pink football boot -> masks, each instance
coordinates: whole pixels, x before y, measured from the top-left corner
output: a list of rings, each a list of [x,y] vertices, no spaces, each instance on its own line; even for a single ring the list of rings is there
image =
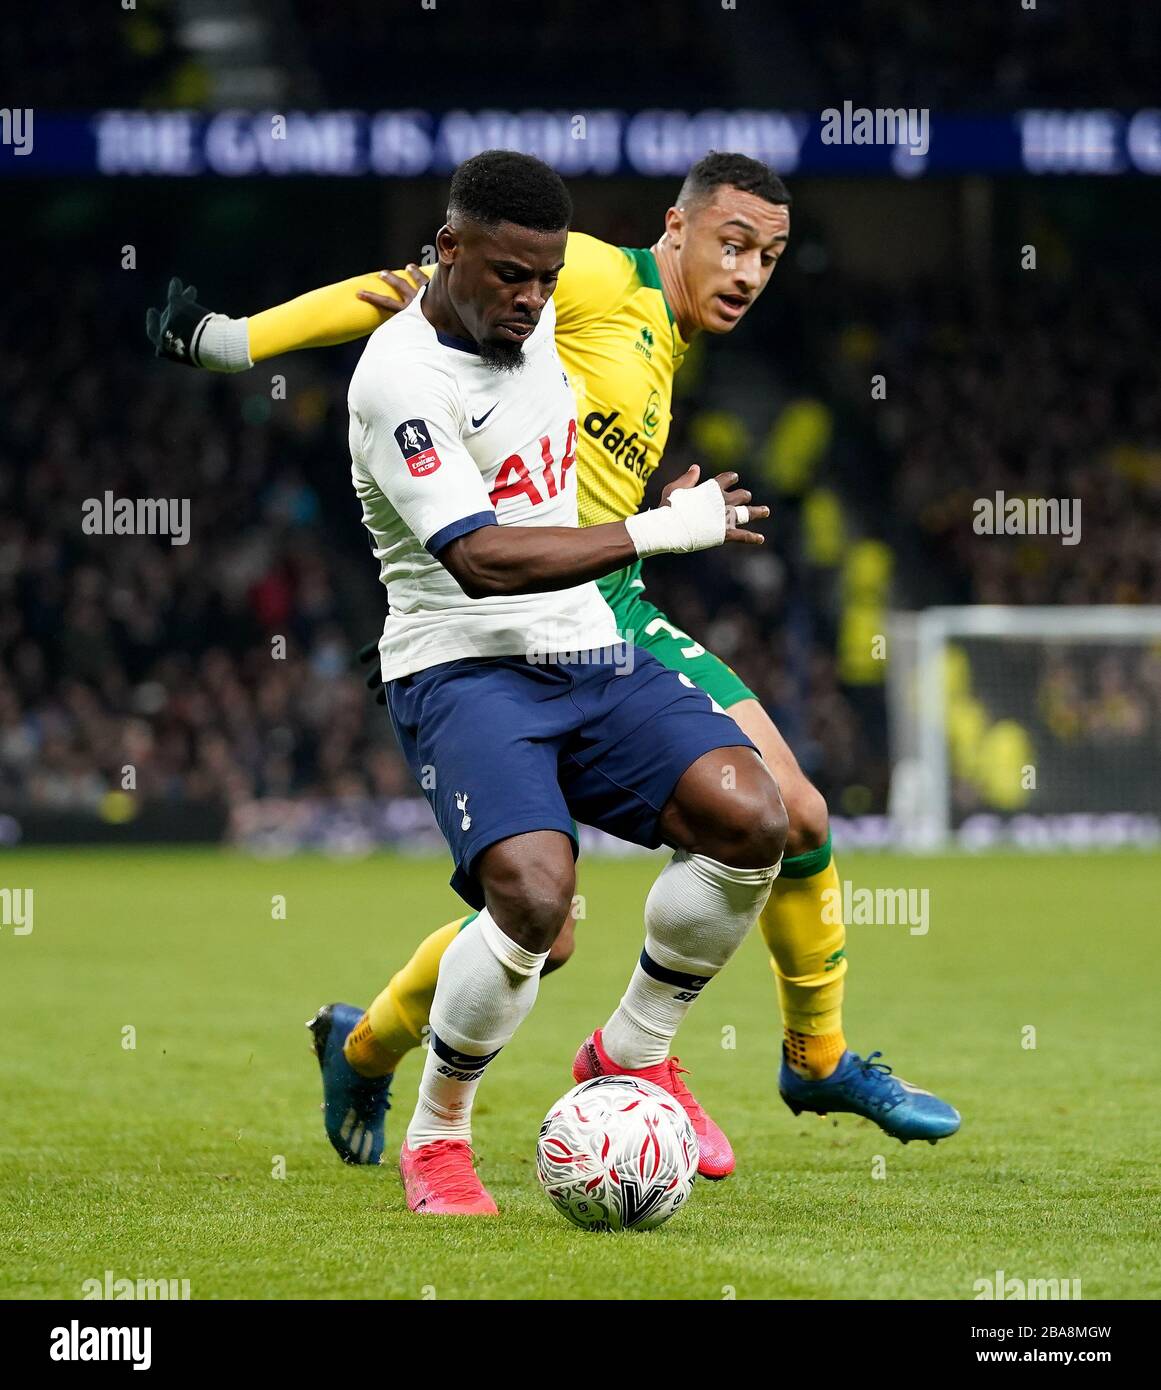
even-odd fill
[[[407,1203],[411,1211],[422,1214],[455,1215],[499,1215],[496,1204],[475,1173],[472,1151],[466,1141],[458,1140],[440,1140],[411,1149],[404,1142],[400,1156],[400,1167]]]
[[[735,1169],[735,1158],[728,1139],[718,1126],[706,1113],[682,1079],[687,1070],[679,1066],[679,1058],[672,1057],[661,1063],[637,1070],[620,1067],[604,1051],[599,1028],[580,1046],[573,1065],[573,1078],[578,1083],[602,1075],[623,1075],[641,1078],[658,1086],[673,1096],[687,1113],[699,1143],[698,1175],[706,1179],[717,1180],[727,1177]]]

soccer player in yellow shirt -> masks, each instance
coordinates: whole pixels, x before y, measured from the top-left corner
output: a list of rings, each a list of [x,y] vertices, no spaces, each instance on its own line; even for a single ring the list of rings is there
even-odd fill
[[[665,447],[671,419],[673,378],[695,334],[732,332],[762,292],[788,243],[790,195],[767,166],[740,154],[711,153],[693,165],[665,219],[664,232],[652,248],[621,248],[573,231],[555,292],[557,350],[577,397],[579,429],[576,466],[580,525],[624,519],[636,512]],[[761,919],[781,1006],[784,1033],[778,1090],[794,1113],[851,1111],[874,1121],[895,1138],[936,1141],[957,1131],[961,1117],[948,1103],[895,1077],[874,1052],[864,1059],[847,1048],[841,1021],[847,966],[840,880],[833,860],[826,805],[757,698],[729,667],[647,601],[640,561],[598,583],[625,636],[695,682],[732,716],[760,751],[781,788],[790,826],[782,869]],[[435,988],[440,958],[470,916],[432,932],[365,1012],[351,1005],[328,1005],[312,1023],[328,1100],[326,1122],[331,1143],[348,1163],[380,1161],[389,1083],[404,1053],[419,1044]],[[194,291],[173,280],[166,310],[150,312],[148,328],[159,354],[196,366],[239,371],[287,351],[337,344],[366,336],[410,298],[436,268],[411,265],[407,272],[368,274],[316,290],[246,319],[231,319],[197,306]],[[722,1178],[735,1168],[730,1143],[688,1090],[670,1057],[664,1082],[683,1102],[699,1135],[702,1176]],[[604,1052],[599,1030],[582,1045],[573,1067],[576,1080],[622,1068]],[[562,966],[573,950],[573,923],[568,921],[545,969]],[[337,1064],[349,1073],[335,1104],[326,1074]]]

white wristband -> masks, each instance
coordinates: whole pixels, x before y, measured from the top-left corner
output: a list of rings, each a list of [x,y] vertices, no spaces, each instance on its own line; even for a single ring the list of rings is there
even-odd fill
[[[625,524],[640,559],[659,553],[685,553],[714,547],[724,543],[726,528],[726,507],[723,494],[716,481],[710,480],[693,488],[679,489],[670,494],[667,505],[628,517]]]
[[[240,372],[253,366],[249,351],[247,318],[234,319],[222,314],[210,313],[199,323],[192,337],[189,355],[196,366],[211,370],[225,372]]]

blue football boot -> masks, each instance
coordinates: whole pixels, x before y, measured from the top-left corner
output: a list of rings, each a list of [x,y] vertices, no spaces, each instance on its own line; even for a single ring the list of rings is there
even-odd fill
[[[351,1067],[344,1056],[343,1043],[364,1013],[363,1009],[347,1004],[337,1003],[323,1006],[306,1025],[313,1034],[313,1047],[321,1068],[323,1081],[325,1125],[328,1139],[346,1164],[381,1164],[385,1141],[385,1114],[390,1109],[389,1096],[393,1074],[376,1078],[363,1077]]]
[[[891,1067],[875,1060],[883,1055],[874,1051],[865,1060],[846,1050],[834,1072],[823,1080],[804,1080],[788,1066],[784,1049],[779,1077],[779,1093],[796,1116],[804,1110],[821,1114],[848,1112],[870,1119],[888,1134],[906,1144],[913,1139],[926,1139],[932,1144],[955,1133],[960,1127],[961,1117],[953,1107],[937,1097],[893,1075]]]

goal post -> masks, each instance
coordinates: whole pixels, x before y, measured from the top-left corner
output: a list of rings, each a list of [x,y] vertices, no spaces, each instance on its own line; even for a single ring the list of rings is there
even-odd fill
[[[1006,844],[1043,848],[1126,844],[1161,845],[1161,607],[1127,606],[1028,607],[986,605],[895,613],[889,628],[887,691],[891,776],[888,808],[895,844],[918,851]]]

